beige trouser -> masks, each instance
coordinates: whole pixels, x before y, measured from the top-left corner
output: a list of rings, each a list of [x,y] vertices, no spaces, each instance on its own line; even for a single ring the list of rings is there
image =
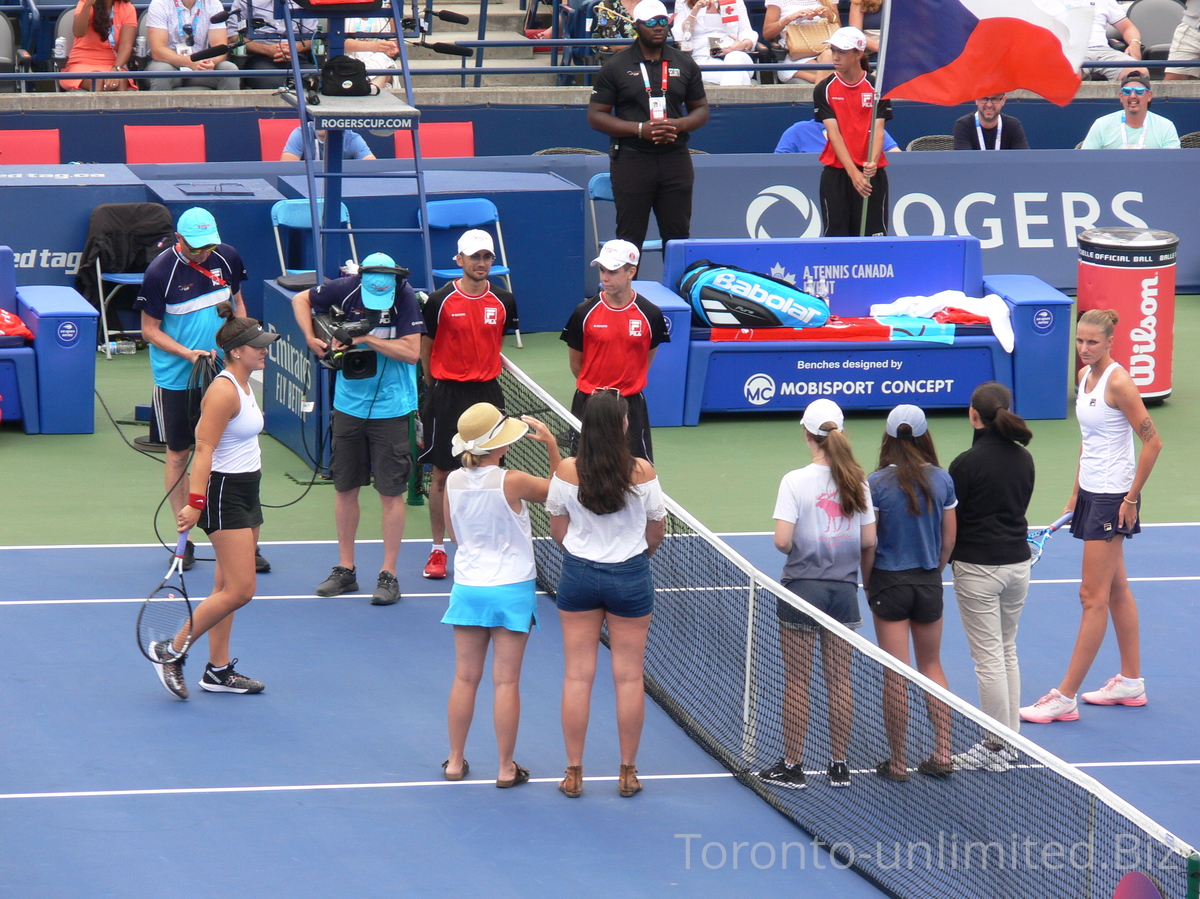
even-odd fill
[[[1027,561],[1001,566],[982,565],[955,561],[953,565],[954,588],[963,626],[976,668],[981,710],[1015,731],[1020,729],[1020,675],[1016,646],[1016,633],[1029,585],[1031,563]]]

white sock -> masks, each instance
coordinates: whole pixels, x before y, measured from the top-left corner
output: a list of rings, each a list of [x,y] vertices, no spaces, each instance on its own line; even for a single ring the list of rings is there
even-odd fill
[[[1144,682],[1144,678],[1127,678],[1123,676],[1120,676],[1120,680],[1123,685],[1127,687],[1135,687],[1142,686]]]
[[[439,542],[433,543],[432,550],[444,550],[444,542]]]

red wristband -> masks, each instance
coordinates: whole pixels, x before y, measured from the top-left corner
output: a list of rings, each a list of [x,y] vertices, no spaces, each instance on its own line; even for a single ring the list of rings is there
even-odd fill
[[[195,508],[199,510],[204,510],[206,506],[206,499],[205,495],[196,493],[190,493],[189,495],[188,506]]]

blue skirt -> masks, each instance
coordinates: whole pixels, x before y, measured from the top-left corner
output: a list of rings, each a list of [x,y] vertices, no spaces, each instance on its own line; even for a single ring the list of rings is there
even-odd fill
[[[441,620],[444,624],[484,627],[502,627],[515,632],[529,633],[531,626],[538,629],[536,617],[536,591],[534,579],[523,582],[494,586],[469,586],[456,583],[452,587],[448,609]]]

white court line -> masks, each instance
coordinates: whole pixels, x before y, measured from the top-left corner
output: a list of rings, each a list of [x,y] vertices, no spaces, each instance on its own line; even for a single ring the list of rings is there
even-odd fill
[[[74,791],[0,794],[0,800],[69,798],[91,798],[149,796],[225,794],[232,793],[275,793],[342,790],[367,790],[428,787],[494,786],[495,780],[476,779],[451,782],[441,779],[429,781],[326,784],[175,788],[128,790]],[[663,775],[638,775],[641,780],[697,780],[730,778],[734,776],[728,772]],[[586,783],[619,781],[619,776],[588,776]],[[529,783],[560,783],[560,777],[531,778]]]
[[[38,792],[0,794],[0,800],[88,798],[265,793],[398,789],[402,788],[492,786],[495,781],[487,779],[475,779],[452,782],[439,779],[427,781],[241,786],[79,791]],[[1200,765],[1200,759],[1183,760],[1131,761],[1078,763],[1074,767],[1083,768],[1159,767]],[[734,776],[728,772],[649,775],[639,773],[640,779],[648,781],[728,779]],[[619,781],[619,776],[589,776],[585,782],[590,783]],[[560,779],[556,776],[547,778],[531,778],[529,784],[557,784]],[[867,774],[870,769],[864,769],[858,773]]]

